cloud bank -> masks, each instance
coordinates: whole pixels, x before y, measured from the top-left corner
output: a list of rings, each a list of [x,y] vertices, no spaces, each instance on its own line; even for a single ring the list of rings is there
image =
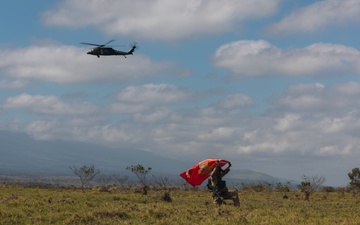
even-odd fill
[[[107,106],[101,106],[94,103],[78,102],[65,102],[54,96],[48,96],[24,94],[8,98],[0,103],[0,109],[9,112],[18,109],[27,109],[40,116],[30,122],[18,120],[7,123],[8,128],[17,131],[23,130],[38,139],[58,138],[99,143],[114,146],[136,146],[149,148],[156,153],[181,157],[187,152],[195,155],[204,153],[217,155],[232,156],[247,154],[277,154],[294,155],[298,154],[315,155],[340,155],[345,157],[354,152],[359,143],[360,117],[358,96],[360,92],[360,84],[356,82],[348,82],[331,86],[326,86],[320,83],[291,85],[281,96],[274,96],[271,100],[272,110],[260,115],[253,115],[244,113],[255,102],[248,96],[241,93],[227,95],[210,105],[200,108],[188,108],[184,105],[174,105],[174,103],[191,102],[190,97],[196,93],[186,93],[181,89],[169,84],[148,84],[140,86],[129,86],[118,92]],[[68,117],[45,120],[41,118],[43,114],[54,115],[73,115]],[[113,104],[121,104],[124,109],[138,107],[133,111],[113,111]],[[118,122],[109,120],[115,112]],[[169,96],[174,96],[165,101],[163,97],[165,93]]]
[[[139,54],[126,58],[116,56],[99,58],[86,55],[88,49],[62,45],[51,45],[47,46],[33,46],[11,50],[3,49],[0,54],[0,72],[6,75],[12,79],[0,80],[0,86],[8,85],[14,88],[21,87],[25,85],[26,80],[35,80],[67,84],[92,83],[100,82],[104,83],[114,81],[131,81],[164,75],[176,75],[182,72],[170,62],[165,61],[159,62],[153,61],[146,56]]]
[[[43,19],[44,23],[50,26],[79,27],[93,26],[111,35],[129,36],[137,38],[148,39],[154,39],[172,41],[202,35],[216,34],[222,32],[228,32],[239,26],[237,24],[247,19],[260,18],[268,16],[274,13],[280,0],[227,0],[223,1],[211,0],[186,0],[182,1],[172,0],[156,0],[152,1],[144,0],[109,0],[97,1],[75,0],[65,0],[43,14]]]
[[[279,35],[293,33],[312,32],[316,32],[330,26],[335,25],[343,25],[349,23],[360,23],[360,2],[357,0],[323,0],[321,1],[316,1],[309,5],[294,11],[288,16],[284,18],[280,21],[276,23],[269,25],[266,30],[273,34]]]
[[[308,76],[331,75],[340,75],[346,73],[360,74],[360,51],[354,48],[338,44],[320,43],[316,43],[303,48],[294,48],[282,49],[275,46],[264,40],[240,40],[225,44],[219,47],[213,55],[212,59],[215,66],[230,70],[233,78],[255,77],[276,76]]]

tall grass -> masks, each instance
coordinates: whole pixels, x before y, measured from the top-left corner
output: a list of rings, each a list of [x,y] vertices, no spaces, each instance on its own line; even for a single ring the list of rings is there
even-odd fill
[[[129,224],[236,224],[341,224],[360,224],[360,216],[358,209],[360,198],[347,193],[331,192],[332,193],[318,192],[314,193],[309,201],[304,201],[301,194],[295,191],[286,193],[287,199],[283,199],[284,193],[278,192],[263,192],[243,191],[239,192],[241,207],[234,207],[232,202],[228,201],[227,204],[219,206],[212,203],[211,195],[208,191],[192,190],[187,191],[181,190],[172,190],[170,194],[173,201],[167,203],[161,199],[163,191],[150,190],[148,195],[143,195],[132,190],[119,190],[115,189],[106,192],[93,189],[80,190],[76,189],[26,187],[11,185],[0,184],[0,224]]]

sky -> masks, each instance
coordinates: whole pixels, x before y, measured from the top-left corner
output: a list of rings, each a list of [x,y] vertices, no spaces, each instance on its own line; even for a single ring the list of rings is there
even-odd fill
[[[326,177],[326,185],[345,185],[349,183],[348,172],[359,166],[360,122],[360,31],[360,1],[356,0],[250,0],[74,0],[24,1],[3,1],[0,10],[2,31],[0,38],[0,130],[27,134],[37,140],[66,140],[92,143],[122,149],[140,149],[181,161],[195,163],[210,157],[231,160],[233,167],[258,171],[277,177],[299,180],[302,175]],[[135,41],[139,47],[132,56],[105,56],[100,58],[86,54],[91,47],[79,43],[84,42],[102,44],[115,39],[111,46],[126,52]]]

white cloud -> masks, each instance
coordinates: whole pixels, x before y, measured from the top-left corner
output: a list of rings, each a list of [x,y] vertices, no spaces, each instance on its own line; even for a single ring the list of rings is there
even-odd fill
[[[60,115],[79,114],[89,114],[93,113],[97,111],[97,106],[91,103],[65,103],[61,101],[58,97],[54,96],[32,95],[26,94],[22,94],[17,96],[7,98],[0,106],[1,107],[7,109],[21,108],[28,109],[35,112],[46,114]]]
[[[233,78],[273,76],[301,76],[336,75],[346,73],[353,73],[360,74],[360,50],[342,45],[336,44],[317,43],[303,48],[298,48],[280,49],[263,40],[256,41],[250,40],[239,40],[223,45],[217,49],[213,56],[213,62],[215,66],[229,69],[232,73]]]
[[[360,23],[360,2],[357,0],[323,0],[321,1],[316,1],[310,5],[296,10],[288,16],[278,22],[271,25],[267,28],[267,31],[273,34],[281,34],[307,32],[315,32],[328,26],[335,25],[339,25],[348,24],[349,22],[353,22]]]
[[[164,123],[171,123],[172,120],[177,118],[177,117],[176,113],[171,110],[171,109],[163,107],[160,107],[160,108],[152,110],[150,113],[139,113],[134,115],[134,121],[138,122],[155,123],[162,123],[163,121],[167,121]]]
[[[296,114],[288,114],[283,117],[278,119],[277,123],[274,127],[274,128],[276,131],[285,132],[288,130],[289,130],[295,126],[297,126],[295,125],[301,121],[298,120],[302,117],[300,115]]]
[[[335,145],[328,145],[330,146],[325,146],[320,148],[318,154],[321,155],[346,155],[350,153],[353,148],[353,146],[351,145],[339,146]]]
[[[65,0],[60,3],[53,9],[49,10],[43,14],[43,22],[50,26],[80,27],[87,26],[94,26],[102,30],[111,35],[130,36],[138,38],[143,38],[167,40],[176,40],[201,35],[213,34],[231,31],[234,27],[238,27],[238,23],[251,18],[260,18],[271,15],[276,10],[279,0],[226,0],[222,1],[212,0],[186,0],[182,1],[172,0],[106,0],[98,1],[76,0]]]
[[[146,84],[142,86],[131,86],[127,87],[119,93],[117,95],[117,100],[127,102],[137,103],[147,105],[155,105],[153,104],[159,105],[175,103],[183,101],[188,99],[192,96],[185,91],[187,90],[180,89],[173,85],[169,84]]]
[[[360,128],[360,123],[356,121],[359,119],[359,114],[343,114],[337,118],[324,114],[316,116],[301,114],[281,114],[276,117],[260,118],[257,117],[253,120],[260,120],[264,123],[260,126],[255,127],[253,121],[247,125],[246,132],[239,133],[245,137],[238,145],[233,146],[237,148],[236,152],[240,154],[244,153],[249,154],[253,154],[260,153],[264,155],[277,155],[281,153],[284,156],[291,156],[298,155],[309,156],[320,155],[329,157],[335,155],[344,157],[349,154],[358,154],[356,148],[352,147],[359,144],[358,137],[359,133],[355,130]],[[255,132],[251,132],[251,129],[256,129]],[[337,126],[336,130],[333,129]],[[231,141],[234,144],[234,140]]]
[[[3,74],[7,74],[15,79],[28,80],[37,80],[54,82],[66,84],[100,82],[106,82],[119,80],[124,81],[142,79],[162,75],[169,72],[171,67],[176,72],[176,70],[170,62],[155,62],[143,55],[139,55],[135,53],[135,55],[127,58],[114,56],[97,58],[86,54],[87,49],[70,46],[34,46],[12,50],[2,50],[0,54],[0,70]]]
[[[114,102],[116,103],[112,103],[109,107],[109,111],[113,113],[122,114],[130,114],[139,113],[144,111],[148,109],[149,107],[145,105],[139,104],[124,103],[120,102]]]
[[[237,130],[236,128],[228,127],[216,127],[206,133],[202,133],[198,135],[197,140],[202,141],[212,141],[210,142],[217,141],[222,141],[220,142],[229,141],[233,141],[233,138],[237,136],[236,134]]]
[[[220,104],[221,107],[226,109],[230,109],[238,107],[250,106],[254,105],[254,103],[252,99],[248,96],[244,94],[234,94],[227,96],[225,99],[221,100],[219,104]]]
[[[260,142],[258,139],[258,143],[253,143],[250,145],[240,145],[238,148],[237,154],[238,153],[244,153],[248,154],[256,152],[260,152],[269,153],[269,152],[276,153],[283,152],[289,149],[290,145],[291,144],[287,142],[289,141],[284,140],[280,141],[268,140]]]
[[[348,82],[346,83],[337,84],[327,87],[319,83],[313,84],[300,84],[289,86],[285,93],[281,96],[272,99],[271,101],[278,106],[290,111],[299,112],[305,112],[310,113],[323,112],[332,113],[347,112],[351,111],[356,110],[360,107],[360,101],[359,97],[360,93],[360,84],[357,82]]]
[[[55,134],[57,134],[63,138],[66,139],[66,137],[64,133],[60,133],[56,130],[62,129],[65,130],[64,125],[56,127],[58,126],[55,125],[60,125],[55,121],[33,121],[22,128],[25,132],[36,138],[38,140],[47,140],[56,139],[57,135]]]
[[[28,82],[24,80],[16,80],[2,79],[4,80],[0,80],[0,89],[17,89],[22,88],[28,85]]]
[[[161,117],[175,116],[169,108],[165,108],[168,106],[180,103],[185,102],[190,99],[194,95],[188,90],[182,89],[170,84],[163,83],[161,84],[151,84],[145,84],[141,86],[129,86],[125,88],[116,95],[116,102],[112,103],[109,108],[112,113],[128,114],[132,114],[134,116],[134,120],[147,122],[158,121]]]

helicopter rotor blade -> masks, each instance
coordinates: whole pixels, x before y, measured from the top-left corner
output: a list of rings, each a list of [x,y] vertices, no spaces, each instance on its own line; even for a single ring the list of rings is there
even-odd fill
[[[116,40],[111,40],[106,43],[98,46],[100,47],[104,47],[110,43]]]
[[[128,45],[120,44],[122,45],[118,44],[120,45],[106,45],[109,47],[123,47]]]
[[[112,42],[116,40],[111,40],[109,41],[108,42],[104,44],[104,46],[107,45]]]
[[[111,40],[106,43],[104,44],[96,44],[84,42],[81,42],[81,44],[89,45],[94,46],[100,47],[101,48],[105,46],[114,41],[116,40]]]
[[[82,44],[89,45],[93,46],[97,46],[99,47],[102,45],[89,43],[83,42],[79,43]]]

